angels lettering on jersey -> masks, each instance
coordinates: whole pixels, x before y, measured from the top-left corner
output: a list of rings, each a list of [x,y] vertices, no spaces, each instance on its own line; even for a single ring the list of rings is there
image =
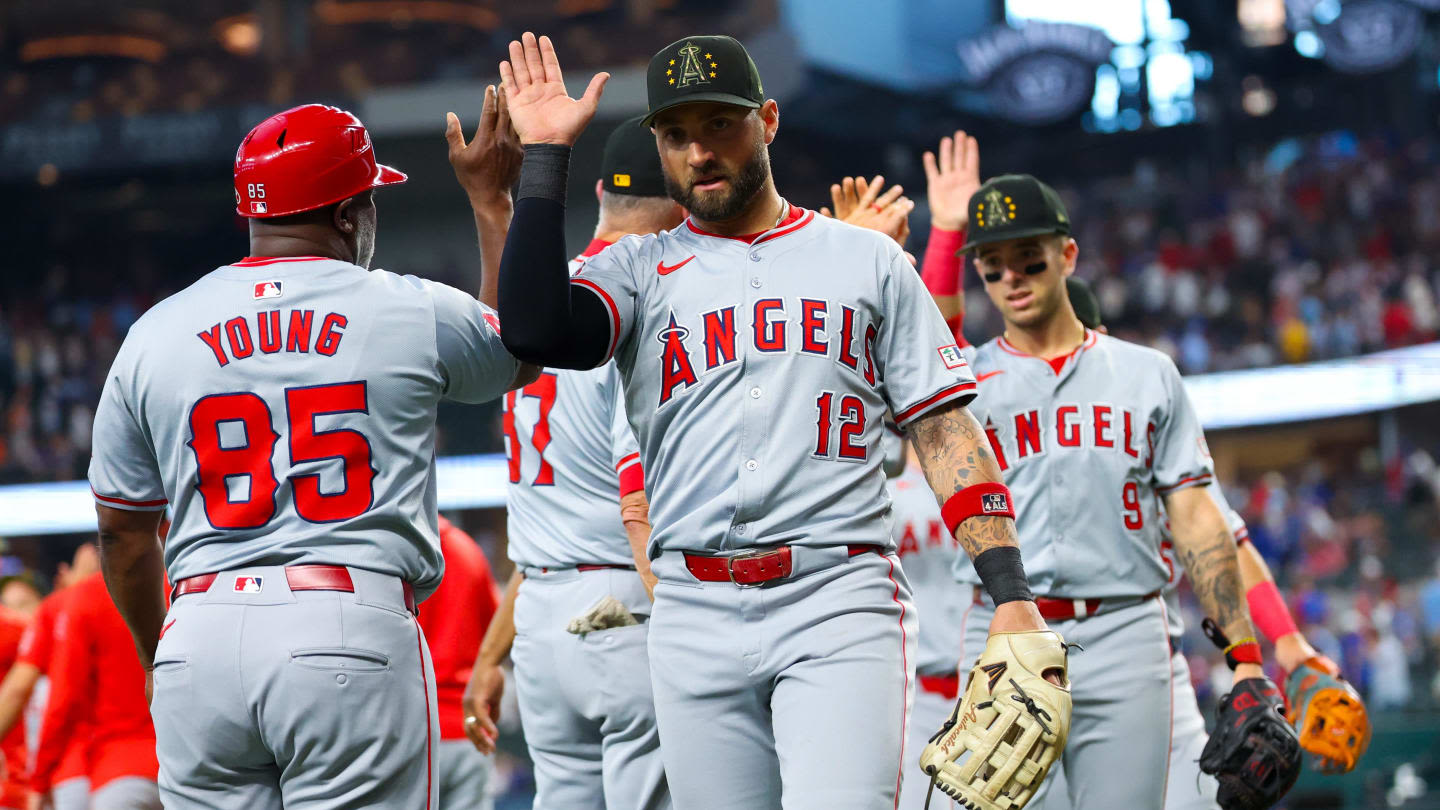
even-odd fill
[[[692,350],[687,344],[693,330],[671,310],[668,323],[654,337],[661,346],[661,382],[657,408],[666,405],[676,394],[699,383],[697,368],[704,374],[737,362],[737,340],[749,340],[756,352],[769,353],[799,352],[829,359],[859,376],[872,388],[877,383],[873,354],[878,331],[872,322],[863,325],[855,307],[823,300],[802,298],[787,302],[780,298],[765,298],[756,301],[750,312],[737,317],[737,306],[733,305],[703,313],[699,317],[699,345]],[[830,326],[832,317],[840,323],[838,337],[831,337]],[[790,321],[789,310],[798,313],[797,321]]]
[[[1147,468],[1153,465],[1154,440],[1157,427],[1153,421],[1146,421],[1141,429],[1141,419],[1134,410],[1101,403],[1065,403],[1048,410],[1032,409],[1005,414],[992,413],[986,416],[984,427],[1002,472],[1009,470],[1013,463],[1059,449],[1070,448],[1107,449],[1143,461]]]

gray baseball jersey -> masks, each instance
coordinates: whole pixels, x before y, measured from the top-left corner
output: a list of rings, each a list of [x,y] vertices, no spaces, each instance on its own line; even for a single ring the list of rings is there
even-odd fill
[[[987,433],[1015,503],[1018,533],[1029,581],[1037,595],[1068,598],[1139,596],[1161,590],[1170,574],[1160,552],[1161,526],[1156,514],[1162,497],[1181,488],[1208,484],[1214,475],[1203,431],[1172,360],[1157,351],[1088,330],[1081,347],[1054,362],[1022,353],[1000,337],[978,348],[974,366],[982,387],[971,409]],[[963,582],[980,583],[968,559],[957,560],[955,576]]]
[[[622,383],[612,362],[598,368],[588,371],[546,370],[536,382],[505,396],[504,427],[510,486],[507,491],[509,557],[519,566],[561,568],[584,564],[634,564],[617,502],[623,485],[626,491],[640,488],[631,480],[640,476],[639,450],[624,411]],[[572,273],[581,267],[589,256],[581,255],[572,261]]]
[[[956,584],[952,571],[957,554],[962,556],[957,539],[945,528],[934,493],[918,465],[911,463],[900,476],[887,481],[887,487],[892,503],[892,534],[906,575],[910,582],[920,624],[916,670],[921,675],[955,675],[963,638],[962,615],[971,601],[972,587]]]
[[[423,598],[440,582],[444,564],[438,541],[434,461],[436,404],[442,397],[474,403],[496,398],[511,385],[519,365],[501,345],[495,314],[465,293],[441,284],[326,258],[247,259],[218,269],[149,310],[131,328],[110,371],[97,409],[89,480],[99,504],[124,509],[172,509],[172,524],[164,552],[170,581],[251,565],[344,564],[401,577]]]
[[[590,260],[572,283],[597,293],[611,313],[610,351],[624,381],[627,408],[647,474],[654,527],[649,554],[678,550],[710,553],[784,543],[806,546],[890,543],[880,437],[887,407],[901,426],[945,403],[969,401],[976,382],[919,277],[893,239],[791,206],[787,218],[754,240],[711,235],[688,220],[674,230],[646,237],[626,237]]]

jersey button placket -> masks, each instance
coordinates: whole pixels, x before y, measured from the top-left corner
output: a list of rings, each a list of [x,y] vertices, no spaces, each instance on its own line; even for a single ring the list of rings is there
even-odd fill
[[[736,394],[748,390],[751,395],[740,397],[741,425],[738,450],[740,460],[735,523],[731,532],[737,546],[747,546],[754,541],[746,523],[763,505],[763,481],[756,474],[759,469],[758,455],[764,440],[765,412],[755,393],[760,387],[754,384],[759,376],[754,363],[763,362],[763,355],[754,354],[753,329],[752,321],[759,289],[764,285],[754,266],[762,260],[759,253],[747,248],[738,268],[742,305],[736,313],[736,327],[740,335],[741,379],[736,382]],[[748,257],[749,265],[743,262]]]

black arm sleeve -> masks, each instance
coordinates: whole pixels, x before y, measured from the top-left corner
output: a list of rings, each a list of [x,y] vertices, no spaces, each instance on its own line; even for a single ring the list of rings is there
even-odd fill
[[[549,367],[581,369],[595,368],[604,360],[611,336],[609,315],[600,297],[587,290],[578,290],[569,283],[568,258],[565,249],[563,191],[569,150],[554,146],[540,152],[527,145],[520,184],[521,196],[515,207],[499,271],[499,312],[503,323],[502,340],[509,351],[521,361]],[[556,158],[563,159],[560,171],[556,172]]]

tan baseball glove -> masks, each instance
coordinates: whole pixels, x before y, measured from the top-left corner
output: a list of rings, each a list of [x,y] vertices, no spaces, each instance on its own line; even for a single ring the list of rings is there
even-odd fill
[[[920,766],[932,779],[931,784],[973,810],[1017,810],[1027,804],[1064,748],[1070,726],[1072,701],[1068,676],[1067,649],[1060,635],[1052,631],[994,633],[969,676],[966,687],[949,719],[933,737],[920,756]],[[1062,686],[1056,686],[1042,676],[1056,671]]]

